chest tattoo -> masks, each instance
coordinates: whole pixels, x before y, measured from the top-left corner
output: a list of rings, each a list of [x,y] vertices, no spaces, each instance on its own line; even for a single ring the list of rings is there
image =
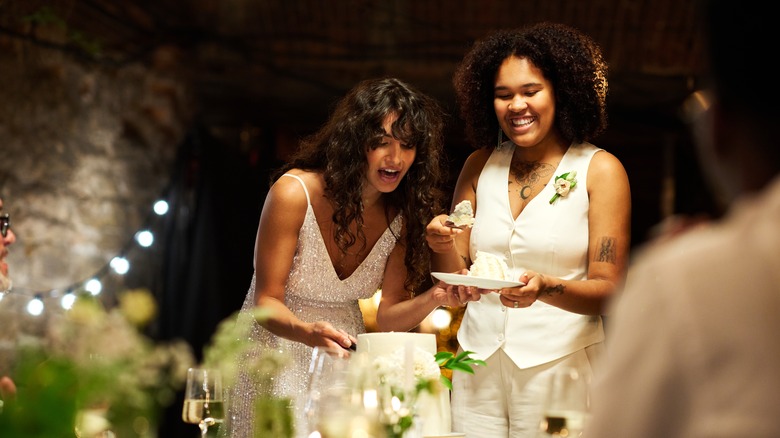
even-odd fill
[[[554,171],[554,166],[548,163],[513,160],[510,166],[509,190],[518,194],[521,199],[525,201],[541,190],[541,187],[548,181],[550,176]]]

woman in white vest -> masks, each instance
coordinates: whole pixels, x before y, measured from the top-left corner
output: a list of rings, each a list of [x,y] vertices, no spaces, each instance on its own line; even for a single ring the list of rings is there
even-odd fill
[[[452,205],[471,200],[476,217],[472,228],[447,228],[445,215],[437,216],[428,224],[426,238],[434,253],[433,271],[462,272],[470,266],[478,250],[504,258],[513,278],[525,285],[497,290],[458,286],[448,288],[468,305],[457,335],[461,350],[473,351],[489,365],[475,368],[476,374],[456,373],[452,398],[453,431],[465,432],[467,437],[534,437],[538,432],[548,376],[559,367],[572,366],[589,376],[604,344],[602,308],[624,280],[629,255],[631,198],[628,178],[621,162],[612,154],[588,142],[606,129],[607,68],[597,43],[574,28],[554,23],[542,23],[515,30],[500,30],[475,43],[457,69],[453,80],[468,139],[476,149],[466,160],[453,193]]]

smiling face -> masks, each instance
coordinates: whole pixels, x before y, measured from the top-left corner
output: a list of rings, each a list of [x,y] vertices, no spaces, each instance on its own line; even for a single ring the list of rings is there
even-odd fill
[[[543,76],[541,71],[525,58],[511,56],[502,63],[496,75],[494,90],[494,108],[499,124],[505,135],[518,146],[525,147],[531,147],[536,146],[553,136],[558,136],[554,131],[555,113],[555,96],[552,83]]]
[[[414,145],[410,145],[392,136],[392,125],[398,117],[394,113],[386,117],[383,124],[384,134],[378,145],[374,148],[368,148],[367,157],[366,190],[373,189],[380,193],[388,193],[394,191],[413,163],[416,156],[416,149]]]

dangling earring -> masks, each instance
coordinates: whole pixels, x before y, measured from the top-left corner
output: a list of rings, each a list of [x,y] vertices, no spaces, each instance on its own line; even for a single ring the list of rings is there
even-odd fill
[[[500,126],[499,125],[497,137],[497,142],[496,149],[500,149],[502,145],[503,136],[503,132]]]

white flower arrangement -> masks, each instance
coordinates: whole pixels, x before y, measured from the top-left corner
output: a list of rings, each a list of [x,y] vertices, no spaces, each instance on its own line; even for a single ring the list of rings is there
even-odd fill
[[[388,355],[379,356],[374,359],[374,365],[380,380],[380,383],[395,388],[405,388],[407,375],[406,358],[406,350],[402,348]],[[413,351],[412,371],[412,375],[415,385],[421,383],[428,388],[430,381],[438,381],[441,374],[439,366],[436,362],[434,355],[416,346]]]
[[[552,204],[560,197],[566,197],[572,189],[576,186],[577,182],[576,176],[578,172],[574,171],[570,171],[556,177],[555,178],[554,183],[554,187],[556,192],[550,200],[549,203]]]
[[[384,400],[392,406],[387,406],[384,420],[386,433],[388,438],[402,437],[407,429],[413,426],[414,414],[414,406],[420,394],[425,391],[436,395],[442,386],[452,389],[451,379],[442,374],[442,369],[457,370],[473,374],[472,365],[487,365],[483,360],[469,358],[472,352],[466,351],[457,356],[450,352],[439,352],[434,355],[419,347],[414,347],[411,353],[411,359],[410,364],[407,348],[401,348],[389,354],[376,357],[373,362],[374,369],[379,382],[378,393],[389,395],[390,400]]]

